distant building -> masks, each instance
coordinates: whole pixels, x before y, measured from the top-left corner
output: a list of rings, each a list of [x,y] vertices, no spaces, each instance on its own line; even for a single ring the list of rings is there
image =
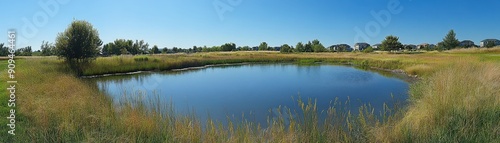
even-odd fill
[[[381,44],[375,44],[371,47],[374,49],[378,49],[381,48]]]
[[[460,42],[459,46],[462,47],[469,48],[470,47],[474,47],[475,45],[473,41],[469,40],[464,40]]]
[[[350,45],[346,44],[336,44],[338,45],[334,45],[330,46],[330,50],[332,51],[339,52],[349,52],[353,50]]]
[[[354,47],[354,50],[361,51],[369,47],[371,45],[367,43],[356,43]]]
[[[437,46],[433,44],[423,43],[418,45],[417,45],[416,49],[417,47],[418,50],[423,49],[427,47],[430,49],[433,49]]]
[[[258,46],[255,46],[253,47],[252,48],[253,51],[258,51],[259,46],[258,48]]]
[[[488,43],[489,42],[494,42],[495,46],[500,45],[500,40],[496,39],[485,39],[484,41],[483,39],[480,43],[480,47],[485,47]]]
[[[417,50],[417,46],[412,44],[407,44],[403,46],[405,48],[403,49],[412,50]]]

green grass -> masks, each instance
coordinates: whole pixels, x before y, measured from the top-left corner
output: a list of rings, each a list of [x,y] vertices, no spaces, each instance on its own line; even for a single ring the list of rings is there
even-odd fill
[[[323,111],[317,110],[314,100],[296,100],[301,110],[299,116],[286,124],[287,115],[292,115],[296,111],[282,110],[289,113],[268,120],[269,128],[265,129],[254,123],[246,121],[229,121],[230,126],[224,126],[219,122],[210,120],[201,121],[192,115],[187,116],[176,114],[171,104],[163,105],[153,101],[146,104],[139,99],[131,98],[117,106],[105,95],[98,90],[97,85],[78,79],[61,61],[54,58],[30,58],[18,60],[17,66],[18,94],[18,135],[14,137],[14,142],[412,142],[498,142],[500,134],[499,104],[500,84],[499,59],[495,58],[484,59],[483,57],[494,57],[498,54],[495,48],[488,51],[459,50],[440,53],[436,52],[417,54],[387,54],[335,53],[285,54],[271,52],[233,52],[165,55],[134,56],[119,56],[99,58],[84,73],[88,75],[94,75],[145,70],[166,70],[205,65],[250,62],[296,62],[300,63],[323,62],[339,64],[350,64],[366,68],[402,69],[408,73],[421,75],[422,79],[410,87],[411,103],[407,108],[390,109],[387,105],[382,113],[374,113],[369,105],[357,108],[360,114],[354,115],[346,109],[350,101],[332,101],[330,109]],[[318,112],[328,115],[323,122],[318,122]],[[123,96],[140,97],[141,93],[129,93]],[[12,142],[4,138],[5,134],[1,134],[1,142]],[[1,102],[0,109],[5,109],[5,103]],[[5,95],[1,94],[0,98],[4,101]],[[208,126],[202,128],[202,121]],[[145,109],[152,106],[153,110]],[[0,88],[4,93],[6,89]]]

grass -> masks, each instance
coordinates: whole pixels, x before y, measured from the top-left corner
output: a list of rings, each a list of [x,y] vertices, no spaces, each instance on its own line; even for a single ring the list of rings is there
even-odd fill
[[[358,114],[354,115],[346,109],[350,101],[332,101],[330,109],[318,112],[314,100],[296,100],[301,111],[291,111],[284,107],[278,111],[289,112],[268,120],[269,128],[263,128],[259,125],[246,121],[228,121],[230,126],[223,126],[221,122],[209,120],[201,121],[192,115],[180,115],[175,113],[171,104],[161,105],[153,101],[145,103],[133,98],[116,106],[107,96],[100,92],[95,84],[86,82],[74,76],[63,62],[54,58],[43,58],[35,57],[18,60],[17,66],[18,94],[18,124],[17,136],[8,138],[2,132],[0,142],[413,142],[498,142],[500,135],[500,99],[500,71],[499,58],[484,58],[498,55],[496,48],[489,52],[460,50],[440,53],[435,52],[418,54],[315,53],[305,54],[282,54],[271,52],[238,52],[162,55],[136,56],[119,56],[99,58],[93,64],[91,68],[83,72],[87,75],[93,75],[144,70],[165,70],[204,65],[249,62],[296,62],[300,63],[323,62],[342,64],[351,64],[361,67],[370,68],[401,69],[409,73],[419,75],[422,79],[410,88],[411,104],[406,108],[392,109],[387,106],[382,113],[373,113],[369,104],[358,108]],[[123,96],[138,97],[143,93],[129,93]],[[326,114],[324,121],[318,122],[319,114]],[[4,103],[0,103],[0,111],[5,109]],[[286,117],[291,115],[301,115],[296,118]],[[0,99],[5,99],[7,95],[1,94]],[[6,80],[6,76],[1,76],[1,80]],[[4,94],[6,89],[0,88]],[[207,126],[202,126],[203,121]]]
[[[412,86],[410,92],[411,98],[414,102],[401,120],[392,125],[388,125],[380,132],[387,132],[389,135],[380,136],[382,141],[403,142],[500,142],[500,65],[496,64],[472,62],[468,60],[460,60],[445,67],[444,67],[419,83]]]

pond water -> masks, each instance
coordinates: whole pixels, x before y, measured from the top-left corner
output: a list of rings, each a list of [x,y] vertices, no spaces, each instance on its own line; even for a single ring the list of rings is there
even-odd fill
[[[124,99],[122,95],[139,92],[147,93],[140,98],[146,101],[152,100],[162,104],[173,104],[176,113],[195,115],[203,122],[209,117],[215,120],[225,122],[228,116],[241,119],[243,113],[247,120],[259,123],[264,126],[266,125],[267,117],[275,113],[278,106],[285,106],[294,110],[300,110],[297,104],[299,97],[305,100],[310,99],[316,100],[318,111],[326,110],[337,97],[340,102],[349,101],[352,108],[355,113],[358,107],[369,102],[377,112],[382,108],[384,103],[390,103],[396,101],[403,101],[407,98],[407,94],[409,83],[390,74],[357,69],[353,67],[322,64],[305,66],[293,64],[251,64],[247,65],[212,67],[195,70],[145,73],[132,75],[103,77],[89,79],[96,82],[100,89],[111,97],[117,103]]]

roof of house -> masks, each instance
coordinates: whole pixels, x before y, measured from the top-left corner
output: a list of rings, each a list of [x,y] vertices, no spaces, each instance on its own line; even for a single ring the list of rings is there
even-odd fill
[[[354,44],[356,45],[370,45],[370,44],[363,42],[359,43]]]
[[[485,39],[480,42],[493,41],[500,41],[500,40],[496,39]]]

